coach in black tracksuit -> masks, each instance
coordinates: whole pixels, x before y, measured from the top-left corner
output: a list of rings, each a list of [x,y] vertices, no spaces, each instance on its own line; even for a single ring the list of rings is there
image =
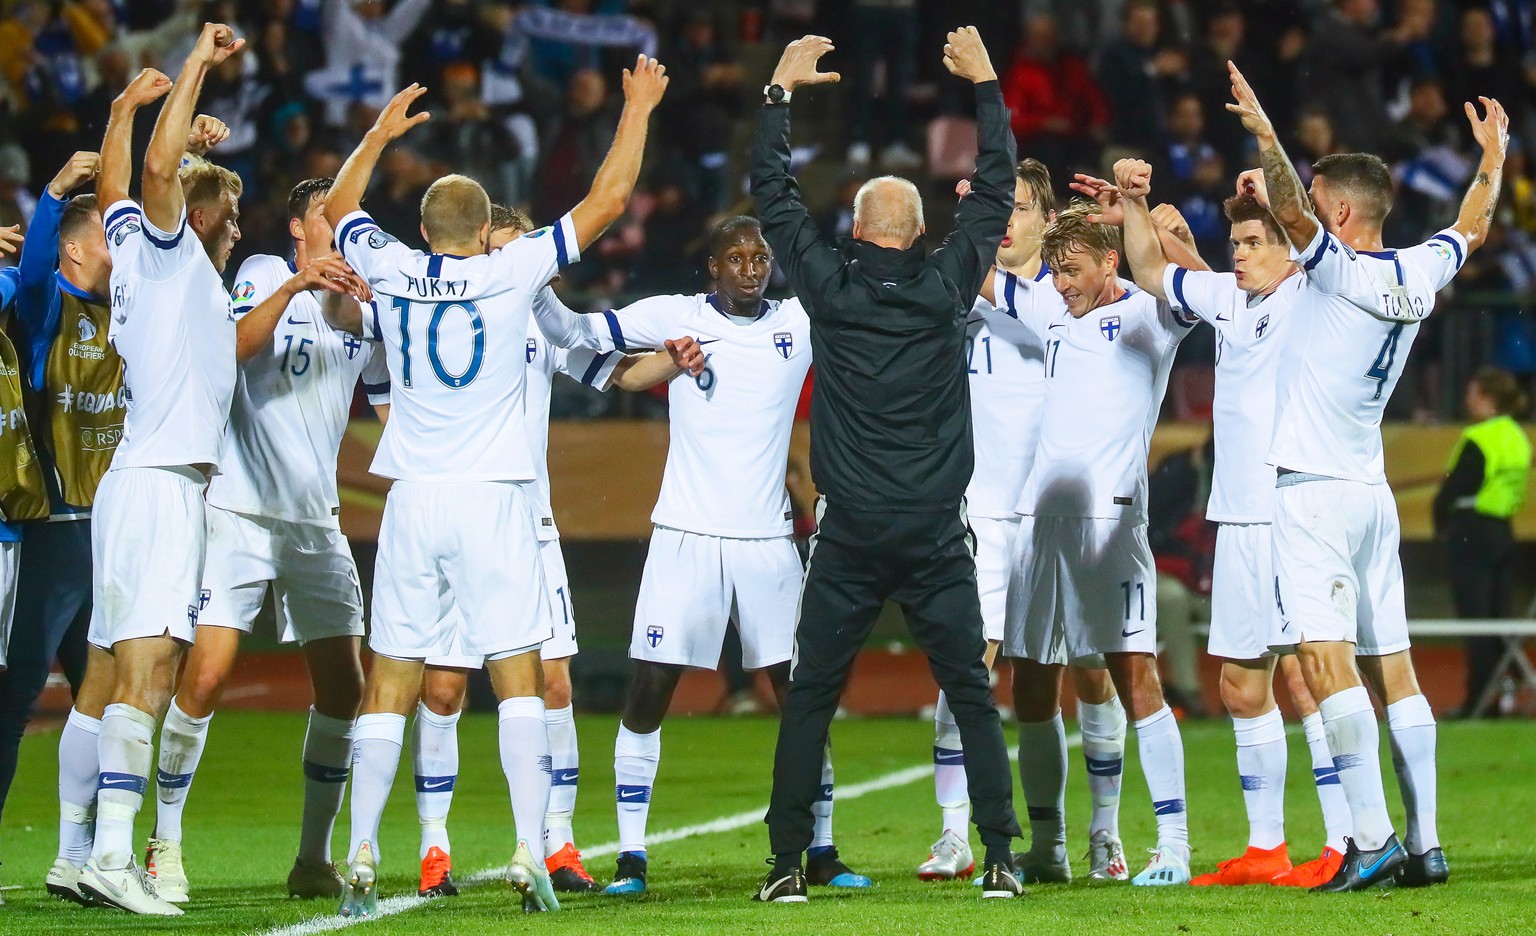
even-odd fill
[[[790,44],[767,90],[752,153],[751,189],[767,240],[809,314],[817,377],[811,408],[811,470],[822,498],[803,595],[790,685],[781,721],[768,822],[775,863],[757,898],[792,899],[804,894],[800,855],[812,841],[812,806],[820,789],[823,745],[852,664],[887,598],[898,603],[951,707],[962,737],[974,820],[986,847],[987,887],[1019,892],[1015,882],[995,880],[994,867],[1010,872],[1009,840],[1021,834],[1011,800],[1011,773],[1002,729],[989,686],[973,551],[962,499],[974,467],[964,350],[966,318],[995,254],[1013,206],[1015,147],[999,86],[974,29],[951,34],[944,59],[952,72],[975,81],[980,149],[971,195],[960,202],[954,231],[931,256],[912,243],[921,232],[921,204],[915,189],[901,180],[872,180],[856,199],[854,240],[826,241],[800,201],[790,167],[788,102],[774,103],[782,88],[836,79],[815,71],[817,61],[832,45],[816,36]]]

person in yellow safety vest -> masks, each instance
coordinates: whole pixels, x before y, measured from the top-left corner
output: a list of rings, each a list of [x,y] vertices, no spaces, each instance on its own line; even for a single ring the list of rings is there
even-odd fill
[[[1448,544],[1454,604],[1459,617],[1475,619],[1498,618],[1508,616],[1515,558],[1512,518],[1520,512],[1526,500],[1533,445],[1516,419],[1527,409],[1527,396],[1513,376],[1497,368],[1485,368],[1475,373],[1466,391],[1465,406],[1474,423],[1465,430],[1451,453],[1446,477],[1433,503],[1436,535]],[[1480,636],[1467,639],[1468,676],[1462,714],[1469,716],[1490,681],[1502,675],[1496,671],[1505,645],[1497,636]]]

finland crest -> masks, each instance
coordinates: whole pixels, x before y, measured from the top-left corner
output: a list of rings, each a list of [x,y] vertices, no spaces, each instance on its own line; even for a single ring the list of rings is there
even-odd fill
[[[664,627],[659,625],[649,625],[646,631],[646,639],[651,648],[656,648],[662,640],[664,636]]]
[[[774,346],[785,360],[789,359],[793,348],[793,340],[792,333],[788,332],[778,332],[773,335]]]
[[[1099,329],[1106,339],[1113,342],[1121,330],[1121,319],[1119,315],[1101,317]]]
[[[537,355],[538,344],[536,339],[530,338],[526,340],[526,363],[532,363]]]

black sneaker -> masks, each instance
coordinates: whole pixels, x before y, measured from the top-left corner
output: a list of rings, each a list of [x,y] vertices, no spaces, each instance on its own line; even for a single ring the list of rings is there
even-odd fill
[[[1397,877],[1397,885],[1404,887],[1424,887],[1447,883],[1449,876],[1448,864],[1442,849],[1437,847],[1419,855],[1409,855],[1406,861],[1399,869]]]
[[[647,882],[647,858],[643,852],[621,852],[617,859],[616,870],[612,882],[604,888],[604,893],[611,895],[636,895],[645,893]]]
[[[836,846],[830,846],[823,849],[814,849],[808,855],[805,877],[810,885],[857,889],[873,887],[871,879],[855,872],[841,861]]]
[[[776,866],[771,867],[758,891],[753,896],[754,901],[762,902],[803,903],[808,901],[806,876],[801,867],[796,866],[781,870]]]
[[[1006,899],[1025,895],[1025,890],[1019,879],[1018,872],[1015,867],[998,862],[990,862],[986,864],[981,881],[983,899],[996,898]]]
[[[1381,848],[1370,851],[1360,851],[1353,838],[1346,838],[1346,850],[1343,863],[1332,879],[1313,888],[1313,892],[1328,893],[1358,891],[1393,882],[1402,866],[1409,860],[1394,832],[1386,841]]]

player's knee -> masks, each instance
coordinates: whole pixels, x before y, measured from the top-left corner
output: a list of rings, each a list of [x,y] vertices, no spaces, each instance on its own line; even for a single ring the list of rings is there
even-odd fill
[[[544,682],[544,700],[547,709],[558,709],[567,707],[572,704],[572,686],[568,670],[562,667],[546,667]]]
[[[1269,695],[1265,690],[1265,685],[1261,678],[1252,678],[1248,671],[1232,672],[1233,667],[1224,667],[1220,682],[1220,694],[1224,706],[1233,718],[1255,718],[1265,713],[1270,706]]]
[[[422,704],[433,714],[446,717],[459,712],[463,706],[467,687],[464,681],[431,673],[424,682],[421,697]]]
[[[1012,684],[1012,692],[1016,716],[1021,721],[1036,722],[1051,719],[1059,710],[1060,683],[1049,668],[1021,664],[1015,660]]]

